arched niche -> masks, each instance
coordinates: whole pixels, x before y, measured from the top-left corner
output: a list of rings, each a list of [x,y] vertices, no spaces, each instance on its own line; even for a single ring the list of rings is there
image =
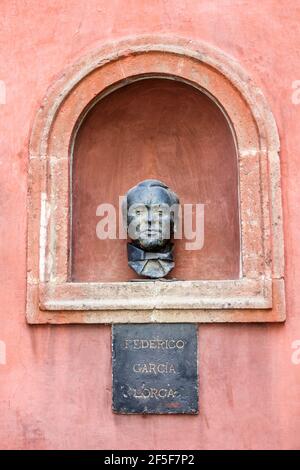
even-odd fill
[[[99,219],[96,214],[98,204],[110,203],[118,212],[120,196],[125,194],[130,187],[147,178],[158,178],[167,183],[180,197],[181,204],[203,204],[205,225],[203,246],[199,240],[199,249],[189,249],[188,240],[183,238],[175,241],[176,266],[169,277],[184,280],[213,279],[238,279],[240,275],[240,236],[238,190],[238,172],[237,155],[234,136],[224,113],[214,101],[194,87],[180,81],[161,78],[140,79],[120,88],[96,103],[85,117],[77,133],[74,145],[72,167],[72,235],[71,276],[74,281],[91,282],[129,281],[135,275],[127,264],[126,247],[127,241],[119,238],[102,240],[98,238],[95,229]],[[117,236],[119,231],[117,215]],[[194,231],[196,214],[194,213]]]
[[[27,318],[30,323],[89,323],[162,321],[166,322],[263,321],[282,321],[285,317],[283,266],[283,247],[278,136],[274,119],[262,94],[236,62],[223,53],[205,44],[183,39],[168,37],[145,36],[127,39],[101,47],[71,67],[50,90],[38,113],[33,129],[30,144],[28,219],[28,239]],[[175,282],[154,281],[135,283],[128,282],[124,266],[122,279],[100,280],[94,267],[78,274],[79,264],[75,267],[76,248],[72,242],[72,220],[76,222],[72,200],[72,188],[76,190],[76,162],[81,164],[87,149],[81,148],[83,154],[78,158],[85,130],[100,107],[131,89],[162,80],[169,86],[182,87],[178,97],[191,92],[220,120],[223,138],[228,135],[226,156],[232,162],[230,178],[233,182],[231,190],[234,197],[226,204],[235,208],[232,222],[234,245],[229,249],[234,257],[239,258],[239,272],[236,261],[230,272],[220,270],[215,278],[197,270],[197,261],[192,261],[195,270],[191,280],[187,275]],[[197,126],[196,135],[200,141],[208,137],[208,132],[201,134]],[[213,159],[203,159],[201,164],[208,165]],[[157,170],[146,165],[148,174]],[[226,184],[220,194],[226,193]]]

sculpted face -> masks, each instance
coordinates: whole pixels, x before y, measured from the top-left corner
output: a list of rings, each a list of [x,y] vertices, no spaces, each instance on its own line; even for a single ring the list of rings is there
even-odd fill
[[[127,244],[128,265],[138,274],[145,277],[157,279],[165,277],[173,268],[175,264],[173,258],[173,244],[171,240],[174,230],[174,217],[177,213],[179,201],[178,198],[165,184],[158,180],[145,180],[129,190],[124,201],[123,208],[123,214],[127,223],[127,233],[133,242]]]
[[[170,240],[173,234],[174,226],[174,218],[173,213],[170,209],[174,201],[170,192],[166,187],[154,186],[138,186],[129,192],[127,198],[127,214],[128,234],[131,239],[135,241],[137,245],[146,250],[152,251],[162,249]]]

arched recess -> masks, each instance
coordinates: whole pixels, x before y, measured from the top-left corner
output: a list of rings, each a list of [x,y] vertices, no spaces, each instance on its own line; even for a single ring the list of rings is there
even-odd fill
[[[116,322],[183,321],[209,322],[218,321],[282,321],[285,317],[283,269],[283,249],[278,136],[274,119],[262,94],[236,62],[220,51],[206,44],[170,37],[143,36],[136,38],[129,38],[102,47],[71,67],[51,89],[37,115],[30,140],[28,251],[28,279],[27,318],[30,323]],[[71,209],[70,196],[71,164],[74,136],[85,114],[95,102],[114,90],[143,77],[166,77],[191,84],[214,99],[225,112],[236,138],[239,180],[239,202],[241,241],[241,275],[239,279],[215,280],[191,280],[168,283],[153,281],[147,283],[109,282],[72,282],[70,278],[70,227]]]
[[[71,279],[80,282],[130,281],[135,276],[127,263],[127,240],[119,237],[119,198],[138,182],[148,178],[160,178],[179,195],[181,204],[194,204],[193,231],[195,233],[197,203],[197,239],[192,242],[185,238],[175,240],[175,267],[169,277],[183,280],[216,279],[238,279],[240,275],[240,244],[237,161],[235,139],[225,113],[210,97],[185,83],[164,76],[160,78],[137,79],[134,83],[121,87],[96,103],[85,116],[76,135],[74,146],[72,168],[72,220]],[[99,239],[95,228],[102,223],[99,217],[100,204],[111,204],[116,210],[116,230],[111,226],[111,238]],[[205,223],[205,231],[201,225],[203,216]]]

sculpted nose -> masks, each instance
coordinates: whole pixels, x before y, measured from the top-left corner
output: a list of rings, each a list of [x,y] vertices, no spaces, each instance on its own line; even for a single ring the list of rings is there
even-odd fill
[[[153,222],[153,215],[151,209],[148,209],[148,224],[150,227]]]

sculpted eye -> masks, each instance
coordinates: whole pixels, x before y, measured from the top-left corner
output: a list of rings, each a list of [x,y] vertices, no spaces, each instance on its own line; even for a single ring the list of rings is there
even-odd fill
[[[162,214],[163,216],[163,210],[160,208],[155,208],[155,206],[152,210],[153,214],[161,216]]]
[[[161,209],[156,209],[158,210],[154,211],[155,214],[160,217],[161,216],[163,216],[163,210]]]

